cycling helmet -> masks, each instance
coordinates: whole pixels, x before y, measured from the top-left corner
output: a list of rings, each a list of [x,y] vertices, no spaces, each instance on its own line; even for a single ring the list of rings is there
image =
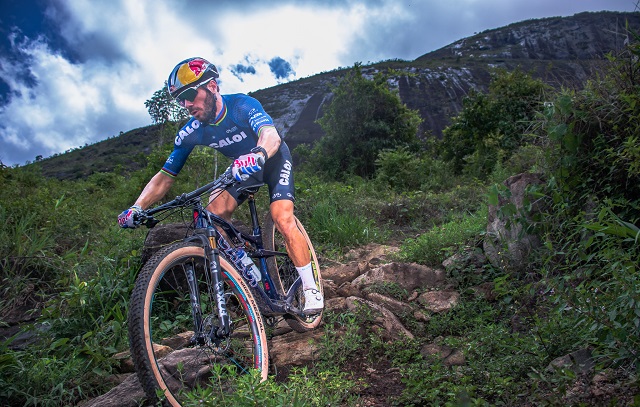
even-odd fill
[[[215,66],[205,59],[198,57],[193,57],[180,62],[175,67],[169,76],[167,85],[170,95],[175,99],[184,92],[191,90],[195,91],[197,87],[213,79],[217,79],[219,75]]]

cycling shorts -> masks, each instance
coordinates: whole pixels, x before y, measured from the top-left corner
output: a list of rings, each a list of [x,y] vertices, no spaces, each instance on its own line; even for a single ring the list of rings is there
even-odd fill
[[[238,190],[256,185],[261,185],[265,184],[269,187],[270,202],[281,200],[286,200],[295,201],[295,191],[291,156],[287,149],[281,149],[277,154],[269,158],[265,164],[263,170],[251,175],[247,180],[230,187],[227,191],[232,195],[239,205],[247,199],[247,194]]]

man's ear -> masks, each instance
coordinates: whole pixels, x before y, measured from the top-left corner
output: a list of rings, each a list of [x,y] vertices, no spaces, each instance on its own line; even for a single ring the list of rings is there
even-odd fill
[[[209,90],[213,92],[219,92],[219,87],[216,81],[215,80],[211,80],[211,81],[206,84],[208,85],[206,85]]]

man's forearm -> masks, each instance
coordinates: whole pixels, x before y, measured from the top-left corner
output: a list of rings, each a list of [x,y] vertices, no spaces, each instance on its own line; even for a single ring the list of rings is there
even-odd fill
[[[281,139],[275,127],[266,127],[260,132],[260,136],[258,140],[257,145],[263,147],[267,153],[269,157],[271,157],[276,154],[279,148],[281,143]]]
[[[146,209],[165,196],[165,195],[173,184],[173,179],[170,177],[161,173],[157,173],[147,184],[138,198],[135,203],[143,209]]]

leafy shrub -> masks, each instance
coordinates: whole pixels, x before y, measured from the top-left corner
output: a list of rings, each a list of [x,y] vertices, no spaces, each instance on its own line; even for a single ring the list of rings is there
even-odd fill
[[[546,223],[541,224],[545,238],[544,271],[554,292],[559,309],[575,308],[577,323],[590,328],[580,339],[583,344],[590,344],[610,362],[639,368],[640,360],[638,353],[640,332],[640,293],[637,288],[640,275],[639,223],[640,219],[640,179],[638,150],[640,109],[640,59],[639,37],[635,36],[635,40],[625,52],[610,58],[611,64],[606,75],[588,83],[582,92],[562,92],[545,113],[543,128],[551,142],[555,143],[554,170],[546,191],[550,212],[545,214]]]
[[[473,92],[463,102],[463,110],[444,131],[443,144],[443,158],[452,163],[455,174],[464,174],[484,179],[492,172],[496,164],[509,159],[516,150],[526,142],[524,135],[542,106],[548,87],[541,80],[535,79],[517,68],[511,72],[500,70],[493,77],[488,94]]]
[[[184,406],[247,407],[259,406],[270,407],[290,406],[295,407],[318,407],[349,404],[349,400],[353,398],[349,391],[356,385],[344,375],[346,374],[335,371],[309,372],[307,368],[293,369],[286,383],[279,383],[273,380],[262,381],[256,370],[239,378],[234,389],[230,390],[222,399],[212,397],[210,385],[192,392]],[[224,374],[224,368],[216,364],[211,381],[212,386],[217,386],[217,378]]]
[[[358,177],[352,178],[350,183],[325,182],[314,176],[305,172],[296,178],[296,215],[301,220],[314,243],[316,250],[324,249],[342,251],[346,248],[381,240],[384,235],[374,221],[375,207],[371,202],[377,202],[376,192],[371,186]]]
[[[386,77],[380,73],[372,80],[366,79],[361,72],[360,65],[356,64],[347,74],[333,91],[334,95],[325,113],[318,121],[326,133],[313,148],[305,164],[324,174],[330,179],[344,180],[353,175],[371,179],[375,173],[375,161],[380,151],[404,145],[409,145],[417,148],[417,137],[418,127],[421,120],[419,114],[403,105],[397,95],[388,89]]]
[[[349,211],[341,210],[332,203],[322,202],[316,205],[307,223],[308,228],[313,232],[314,240],[329,247],[338,248],[352,247],[366,244],[379,239],[379,233],[373,221]]]
[[[565,224],[563,228],[567,233],[566,237],[555,244],[562,244],[562,256],[558,254],[557,249],[551,251],[557,260],[548,264],[544,270],[556,292],[557,310],[576,309],[575,325],[585,327],[587,331],[581,339],[583,343],[595,345],[596,351],[607,360],[619,364],[631,364],[637,367],[640,360],[637,350],[640,346],[640,266],[640,229],[632,223],[622,221],[605,206],[595,219]]]
[[[428,191],[441,191],[446,190],[455,185],[456,179],[452,176],[451,165],[436,158],[427,157],[419,153],[412,151],[405,147],[403,147],[393,150],[387,150],[380,152],[376,161],[376,180],[381,183],[389,186],[397,192],[413,191],[417,190]]]

